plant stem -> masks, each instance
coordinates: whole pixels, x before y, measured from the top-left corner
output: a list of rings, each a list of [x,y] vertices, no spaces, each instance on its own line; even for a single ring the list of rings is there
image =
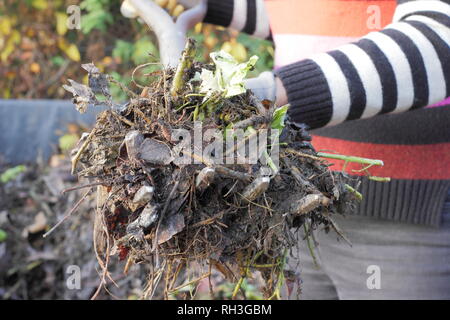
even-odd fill
[[[339,160],[343,160],[347,162],[351,162],[355,163],[371,165],[384,166],[384,164],[382,160],[377,160],[358,157],[354,156],[349,156],[336,154],[324,153],[320,152],[316,154],[318,155],[316,156],[323,158]]]
[[[179,63],[173,80],[172,85],[170,92],[172,97],[176,97],[182,88],[184,87],[185,81],[184,81],[187,70],[191,67],[196,53],[195,42],[193,39],[189,38],[186,43],[186,45],[181,58],[180,63]]]
[[[196,121],[198,117],[200,107],[201,106],[197,105],[194,110],[193,115],[193,121]]]
[[[278,263],[274,264],[254,264],[250,267],[255,268],[271,268],[275,267],[279,265]]]
[[[389,177],[383,177],[369,176],[368,179],[373,181],[380,182],[390,182],[391,180],[391,178]]]
[[[243,282],[245,278],[245,276],[241,276],[233,291],[232,295],[232,299],[234,300],[238,293],[241,288]]]
[[[250,262],[250,259],[247,259],[247,261],[246,265],[243,270],[243,272],[237,284],[236,284],[232,294],[232,299],[234,300],[242,286],[243,283],[249,272],[250,268],[251,265],[260,257],[263,252],[264,251],[259,251],[261,252],[256,253],[254,257],[253,257]]]
[[[276,285],[275,290],[271,297],[268,298],[268,300],[272,300],[275,299],[281,300],[281,289],[283,285],[285,280],[284,275],[284,270],[287,260],[287,255],[288,251],[289,250],[285,249],[283,254],[282,259],[279,263],[280,269],[278,276],[277,284]]]
[[[212,274],[209,272],[195,279],[181,285],[171,290],[170,293],[175,293],[181,289],[187,286],[189,286],[197,283],[203,279],[204,279],[210,276]]]
[[[345,184],[346,189],[350,192],[354,194],[358,201],[362,201],[363,199],[363,195],[355,189],[349,185],[347,184]]]
[[[316,268],[319,268],[319,263],[318,265],[317,259],[314,252],[313,245],[312,245],[309,233],[309,229],[306,223],[304,225],[304,230],[306,238],[306,242],[312,259],[313,259],[313,263]]]

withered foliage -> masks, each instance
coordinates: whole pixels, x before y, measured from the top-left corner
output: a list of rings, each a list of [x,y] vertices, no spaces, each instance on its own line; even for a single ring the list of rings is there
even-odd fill
[[[194,133],[194,119],[203,112],[202,130],[215,129],[225,132],[225,128],[252,128],[255,133],[266,128],[270,137],[274,106],[267,101],[261,102],[249,91],[241,95],[230,98],[215,97],[207,106],[197,91],[194,76],[204,68],[213,69],[214,67],[194,63],[183,70],[182,87],[171,91],[175,70],[165,69],[150,75],[157,79],[146,86],[139,96],[124,88],[131,99],[125,104],[118,106],[111,102],[108,92],[109,76],[100,74],[94,66],[84,68],[89,71],[90,88],[79,90],[77,84],[69,89],[76,97],[76,103],[95,100],[92,93],[103,93],[111,108],[101,113],[91,133],[84,135],[73,153],[73,169],[80,178],[89,178],[92,186],[98,184],[98,202],[94,239],[99,261],[104,270],[103,277],[108,278],[107,265],[111,255],[117,254],[119,258],[127,261],[125,269],[135,263],[145,263],[152,266],[145,298],[151,298],[156,288],[163,288],[167,296],[208,277],[213,267],[218,270],[229,280],[237,283],[234,295],[238,294],[243,279],[255,271],[260,271],[266,282],[265,296],[279,298],[279,287],[288,277],[283,271],[289,252],[299,243],[293,232],[304,225],[309,232],[320,227],[338,230],[332,219],[333,215],[342,213],[355,203],[353,196],[344,186],[348,177],[330,171],[326,162],[317,157],[309,135],[303,126],[292,122],[287,118],[279,142],[279,171],[266,174],[268,167],[259,161],[255,164],[224,164],[216,162],[213,154],[209,156],[177,149],[181,140],[173,138],[175,129],[183,129]],[[184,279],[183,274],[194,264],[204,267],[195,278]],[[187,164],[177,161],[177,152],[183,152],[194,160]],[[245,147],[251,139],[250,135],[236,143]],[[232,154],[238,146],[234,146],[233,150],[225,149],[225,154]]]

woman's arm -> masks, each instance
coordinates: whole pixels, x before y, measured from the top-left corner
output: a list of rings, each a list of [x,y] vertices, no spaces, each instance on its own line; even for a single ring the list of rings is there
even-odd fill
[[[401,112],[434,104],[450,96],[450,1],[424,0],[399,0],[393,23],[380,32],[373,32],[364,37],[360,41],[340,47],[333,51],[317,55],[310,59],[304,60],[281,68],[275,72],[277,79],[277,102],[288,101],[291,106],[289,113],[294,120],[308,124],[312,128],[334,125],[349,120],[369,117],[384,113]]]
[[[270,39],[271,37],[269,21],[264,4],[264,0],[208,0],[208,9],[205,17],[204,22],[231,28],[264,39]]]

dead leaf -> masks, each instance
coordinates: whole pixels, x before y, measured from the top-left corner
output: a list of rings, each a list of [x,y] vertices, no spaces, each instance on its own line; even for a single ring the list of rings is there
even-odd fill
[[[147,138],[143,142],[139,148],[140,158],[146,162],[158,165],[167,165],[171,163],[174,159],[174,158],[170,149],[167,145],[154,139]]]
[[[133,131],[128,132],[126,136],[125,135],[124,143],[126,147],[127,154],[129,159],[136,161],[138,160],[139,153],[139,149],[141,145],[144,140],[144,136],[138,131],[137,130],[133,130]]]
[[[85,113],[89,104],[93,104],[95,105],[100,103],[96,98],[94,93],[89,87],[72,80],[68,79],[70,86],[66,85],[63,85],[63,88],[68,91],[74,96],[73,101],[76,106],[76,109],[81,113]]]
[[[58,47],[72,60],[78,63],[81,59],[81,55],[79,51],[77,46],[75,44],[71,44],[67,42],[65,38],[60,37],[58,40]]]
[[[88,63],[86,64],[82,64],[81,67],[89,73],[95,74],[99,74],[100,72],[100,70],[92,63]]]
[[[39,64],[37,63],[32,63],[30,66],[30,71],[36,74],[40,73],[40,71],[41,69]]]
[[[140,208],[144,206],[151,201],[154,192],[154,188],[150,186],[142,186],[135,194],[133,199],[131,203],[128,204],[128,205],[132,212],[133,212]]]
[[[87,63],[89,64],[82,64],[82,68],[86,70],[88,73],[88,82],[89,86],[94,93],[98,93],[103,94],[106,98],[110,99],[111,98],[111,94],[110,94],[108,81],[106,75],[102,74],[98,68],[92,63]]]
[[[171,216],[167,218],[165,222],[161,224],[158,235],[158,244],[160,244],[164,243],[168,241],[175,235],[182,231],[185,227],[185,225],[184,218],[182,214],[178,213]]]
[[[147,228],[151,226],[154,222],[155,223],[158,217],[158,206],[148,203],[142,212],[139,218],[139,226],[143,228]]]
[[[55,13],[56,19],[56,27],[57,33],[61,36],[65,35],[67,32],[68,31],[67,24],[68,17],[66,13],[62,12],[57,12]]]

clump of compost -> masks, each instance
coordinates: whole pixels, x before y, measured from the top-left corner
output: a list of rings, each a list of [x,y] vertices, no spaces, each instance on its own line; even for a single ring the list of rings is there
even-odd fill
[[[344,174],[331,172],[326,162],[318,157],[310,142],[310,137],[302,124],[292,122],[286,114],[287,106],[278,108],[268,101],[260,101],[244,87],[243,80],[256,61],[255,56],[247,63],[238,64],[225,52],[212,53],[213,64],[207,65],[194,62],[194,43],[189,39],[177,69],[164,69],[150,74],[155,80],[144,87],[139,95],[102,73],[92,64],[82,65],[89,74],[89,87],[70,80],[71,86],[64,87],[72,93],[78,110],[83,111],[91,104],[106,104],[111,107],[99,115],[92,131],[84,135],[73,152],[72,169],[81,178],[90,179],[86,187],[98,186],[98,200],[94,239],[98,259],[106,277],[108,260],[116,253],[121,260],[126,260],[125,273],[131,264],[144,263],[153,266],[145,296],[151,297],[157,288],[165,289],[166,297],[211,276],[211,269],[216,269],[236,285],[233,296],[238,295],[243,279],[255,271],[260,271],[266,283],[265,291],[266,297],[279,297],[279,288],[287,276],[283,270],[289,251],[298,244],[292,230],[305,225],[308,231],[321,227],[339,232],[332,219],[333,215],[342,213],[354,203],[354,195],[345,184],[347,179]],[[109,90],[110,83],[120,86],[131,98],[126,104],[118,106],[112,100]],[[187,279],[182,275],[194,265],[200,270],[197,276]],[[256,144],[257,157],[247,156]],[[98,95],[106,97],[100,103]]]

